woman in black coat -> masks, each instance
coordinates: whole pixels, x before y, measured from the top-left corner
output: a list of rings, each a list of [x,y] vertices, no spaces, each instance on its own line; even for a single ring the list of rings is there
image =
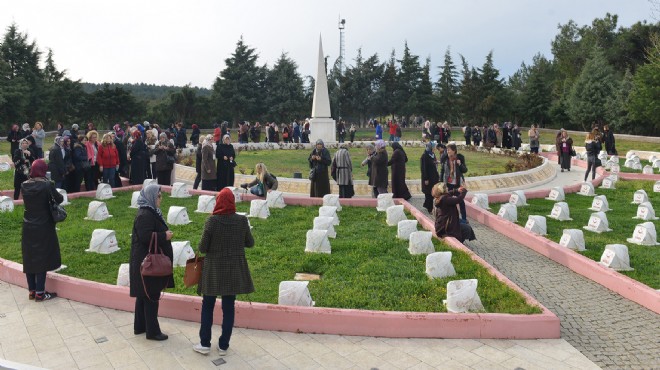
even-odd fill
[[[81,182],[85,176],[85,172],[90,170],[85,144],[84,142],[86,138],[82,135],[79,135],[79,140],[74,143],[72,150],[72,162],[75,169],[71,175],[71,180],[68,184],[70,189],[69,192],[74,193],[80,192],[81,186]]]
[[[311,183],[310,186],[310,197],[322,197],[327,194],[331,194],[329,181],[328,168],[332,162],[330,154],[327,148],[325,148],[324,143],[320,138],[316,143],[315,147],[308,158],[310,169],[314,171],[314,176],[310,176]]]
[[[456,190],[448,191],[444,183],[439,183],[434,186],[432,191],[434,199],[435,211],[435,232],[437,236],[442,238],[448,236],[456,238],[462,243],[466,240],[475,240],[476,238],[470,225],[459,221],[460,216],[457,207],[464,200],[467,190],[461,186]]]
[[[169,258],[171,264],[173,257],[171,241],[173,234],[168,228],[160,210],[161,196],[160,185],[151,184],[142,189],[137,202],[138,208],[132,232],[131,251],[129,268],[130,282],[130,297],[136,297],[134,319],[134,335],[146,333],[146,339],[161,341],[169,338],[161,332],[158,320],[159,299],[163,290],[174,287],[173,275],[161,277],[143,276],[140,271],[141,264],[149,252],[150,244],[154,233],[158,248]]]
[[[15,170],[14,173],[14,200],[18,200],[19,198],[22,183],[28,180],[31,166],[33,161],[35,160],[35,156],[33,152],[29,150],[29,141],[26,139],[21,139],[20,144],[20,148],[15,150],[13,153],[13,161]]]
[[[235,158],[236,154],[229,135],[224,135],[222,139],[222,143],[218,144],[216,149],[217,167],[217,190],[220,190],[228,186],[234,186],[234,182],[235,178],[234,173],[234,169],[236,166]]]
[[[6,140],[10,143],[10,153],[14,154],[19,147],[19,143],[22,138],[19,129],[18,125],[14,124],[11,129],[8,133]]]
[[[22,246],[23,270],[27,278],[29,293],[29,299],[33,299],[38,302],[51,299],[56,297],[57,293],[50,293],[45,290],[46,272],[54,270],[61,266],[60,248],[54,221],[50,212],[50,203],[53,198],[59,205],[63,200],[63,196],[57,192],[53,183],[46,178],[46,174],[48,167],[43,159],[38,159],[31,165],[30,178],[21,185],[24,203],[24,209],[21,246]]]
[[[439,182],[439,174],[437,168],[437,163],[434,151],[434,146],[433,142],[427,143],[425,152],[421,155],[421,182],[422,180],[421,189],[425,196],[425,200],[423,206],[431,214],[433,210],[433,201],[432,190],[434,185]]]
[[[171,176],[174,163],[168,161],[168,157],[174,157],[176,153],[176,150],[174,146],[168,138],[166,133],[161,133],[159,136],[159,140],[156,144],[155,149],[153,149],[151,154],[156,154],[156,168],[158,184],[161,185],[171,185]]]
[[[369,185],[376,188],[377,194],[387,193],[388,189],[388,157],[385,140],[377,140],[375,144],[376,152],[371,159],[371,176],[369,180]]]
[[[143,184],[145,179],[148,156],[146,145],[144,143],[141,138],[141,134],[139,130],[135,130],[132,134],[133,140],[131,144],[130,155],[130,184],[136,185]]]
[[[393,149],[393,154],[387,164],[392,167],[392,173],[391,177],[393,197],[396,198],[402,198],[406,200],[410,199],[411,195],[405,182],[406,172],[406,163],[408,159],[406,154],[399,142],[392,142],[391,145]]]
[[[193,186],[193,189],[198,189],[199,185],[201,181],[201,173],[202,155],[202,151],[203,147],[202,143],[195,144],[196,146],[196,151],[195,155],[196,159],[196,175]]]

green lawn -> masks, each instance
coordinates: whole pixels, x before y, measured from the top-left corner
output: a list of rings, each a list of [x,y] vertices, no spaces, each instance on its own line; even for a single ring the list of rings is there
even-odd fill
[[[487,312],[516,313],[526,314],[541,312],[538,308],[527,305],[523,297],[500,282],[463,252],[452,250],[440,241],[433,240],[437,251],[453,251],[452,260],[458,275],[450,278],[431,280],[425,276],[425,256],[411,256],[407,250],[408,242],[395,239],[396,227],[388,227],[385,222],[385,214],[372,208],[346,207],[340,212],[341,225],[335,227],[339,237],[331,239],[332,255],[304,253],[306,230],[311,228],[313,219],[318,213],[318,207],[289,206],[283,209],[272,209],[268,220],[251,219],[256,245],[246,253],[257,292],[239,298],[246,301],[277,303],[279,281],[292,280],[296,272],[321,274],[322,280],[309,283],[312,297],[320,307],[354,308],[380,310],[445,312],[442,300],[446,298],[446,285],[449,280],[475,278],[479,280],[478,292]],[[118,192],[116,198],[106,202],[113,218],[100,222],[83,220],[90,199],[75,199],[67,208],[69,218],[59,225],[59,235],[64,265],[68,265],[63,274],[115,285],[119,264],[129,262],[131,229],[136,210],[129,208],[131,192]],[[184,226],[172,226],[175,241],[189,240],[196,250],[207,214],[195,213],[197,198],[174,199],[165,194],[162,206],[165,215],[171,205],[187,206],[192,223]],[[21,262],[21,235],[22,207],[17,207],[13,213],[0,213],[0,229],[5,230],[0,247],[0,257]],[[108,255],[86,253],[91,233],[96,228],[115,229],[121,251]],[[195,295],[195,288],[185,289],[182,283],[183,268],[176,268],[176,287],[173,292]],[[237,203],[238,211],[249,211],[249,202]]]
[[[264,162],[270,171],[279,177],[292,177],[294,172],[300,172],[305,176],[309,169],[308,162],[310,151],[306,150],[262,150],[258,151],[240,151],[236,156],[237,167],[236,171],[251,174],[257,162]],[[508,162],[514,160],[510,157],[482,152],[463,151],[469,171],[466,176],[477,176],[506,173],[505,166]],[[405,148],[408,159],[406,166],[406,179],[417,179],[421,178],[420,165],[420,158],[425,149],[421,148]],[[353,172],[355,180],[366,180],[367,168],[359,166],[366,156],[366,149],[350,148],[350,153],[353,165]],[[388,147],[388,156],[392,155],[392,149]],[[330,150],[330,155],[334,156],[335,150]]]
[[[518,207],[518,224],[524,227],[529,215],[541,215],[546,217],[548,235],[545,237],[558,243],[563,233],[563,229],[582,229],[585,239],[586,250],[580,253],[595,261],[599,262],[606,244],[626,244],[629,250],[630,263],[634,271],[620,272],[655,289],[660,289],[660,246],[641,246],[627,242],[626,238],[631,238],[635,225],[646,222],[631,218],[636,216],[637,205],[631,204],[634,192],[643,188],[647,193],[650,201],[655,207],[656,212],[660,215],[660,193],[653,193],[653,182],[647,181],[627,181],[621,180],[616,183],[616,189],[595,189],[596,195],[605,195],[612,210],[606,212],[609,226],[613,231],[600,234],[584,230],[592,213],[590,209],[594,197],[588,197],[575,194],[567,194],[565,202],[568,204],[572,221],[558,221],[546,216],[550,214],[555,202],[541,198],[527,200],[529,206],[523,207]],[[499,211],[500,206],[496,204],[490,206],[495,214]],[[653,221],[657,231],[660,231],[660,221]]]
[[[0,190],[12,190],[14,189],[13,180],[14,172],[13,168],[8,171],[0,172]]]

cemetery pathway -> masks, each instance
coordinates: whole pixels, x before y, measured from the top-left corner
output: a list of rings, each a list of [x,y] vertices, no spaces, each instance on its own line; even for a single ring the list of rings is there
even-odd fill
[[[653,312],[625,298],[491,229],[475,221],[471,221],[477,240],[465,243],[468,247],[536,299],[561,319],[561,338],[566,340],[588,358],[599,366],[605,369],[660,369],[660,316]],[[410,202],[427,215],[426,210],[422,207],[423,197],[415,196]]]

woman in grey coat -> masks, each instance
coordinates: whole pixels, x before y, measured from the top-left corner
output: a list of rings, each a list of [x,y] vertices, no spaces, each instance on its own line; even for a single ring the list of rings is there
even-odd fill
[[[217,187],[217,167],[214,158],[213,135],[206,135],[201,146],[201,164],[200,168],[202,183],[202,190],[216,191]]]
[[[254,291],[254,287],[245,255],[245,248],[253,247],[254,243],[247,218],[241,215],[236,214],[235,199],[233,192],[227,188],[223,188],[218,194],[213,214],[206,221],[199,247],[199,251],[206,254],[201,278],[197,291],[203,295],[201,315],[201,324],[199,333],[200,343],[194,345],[193,350],[202,354],[210,353],[213,317],[213,312],[217,296],[222,296],[222,308],[223,312],[222,331],[217,347],[221,356],[226,355],[233,328],[235,312],[234,302],[237,294],[248,294]]]
[[[333,178],[337,183],[339,187],[339,198],[352,198],[354,194],[353,182],[352,165],[350,154],[345,144],[341,144],[339,150],[335,153],[332,170]]]

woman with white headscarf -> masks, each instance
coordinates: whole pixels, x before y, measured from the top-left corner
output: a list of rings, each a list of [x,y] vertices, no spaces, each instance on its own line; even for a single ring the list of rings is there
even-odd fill
[[[156,155],[156,167],[158,183],[160,185],[171,185],[171,176],[174,166],[176,150],[172,142],[168,139],[168,135],[164,132],[159,135],[159,142],[157,142],[155,148],[152,153]]]
[[[155,235],[158,248],[172,261],[173,253],[171,242],[174,233],[169,229],[164,219],[160,208],[162,196],[159,185],[151,184],[142,189],[137,201],[138,209],[134,222],[132,233],[131,250],[129,269],[130,281],[130,297],[136,297],[134,317],[134,335],[146,333],[146,339],[160,341],[165,340],[169,337],[161,332],[158,320],[159,301],[162,290],[174,287],[173,275],[161,277],[147,276],[142,276],[140,269],[142,262],[148,254],[152,235]]]
[[[200,169],[202,185],[202,190],[206,190],[215,191],[217,188],[217,172],[215,160],[214,161],[213,135],[206,135],[202,143],[201,156],[201,162]]]
[[[322,197],[327,194],[331,194],[329,180],[328,169],[332,161],[328,149],[324,147],[324,143],[321,139],[317,139],[315,147],[308,158],[310,169],[309,179],[311,180],[310,189],[310,197]]]
[[[225,187],[230,186],[234,186],[234,169],[236,165],[235,159],[236,155],[233,145],[231,143],[231,136],[227,134],[222,137],[222,142],[218,144],[216,149],[217,167],[217,190],[220,190]]]

